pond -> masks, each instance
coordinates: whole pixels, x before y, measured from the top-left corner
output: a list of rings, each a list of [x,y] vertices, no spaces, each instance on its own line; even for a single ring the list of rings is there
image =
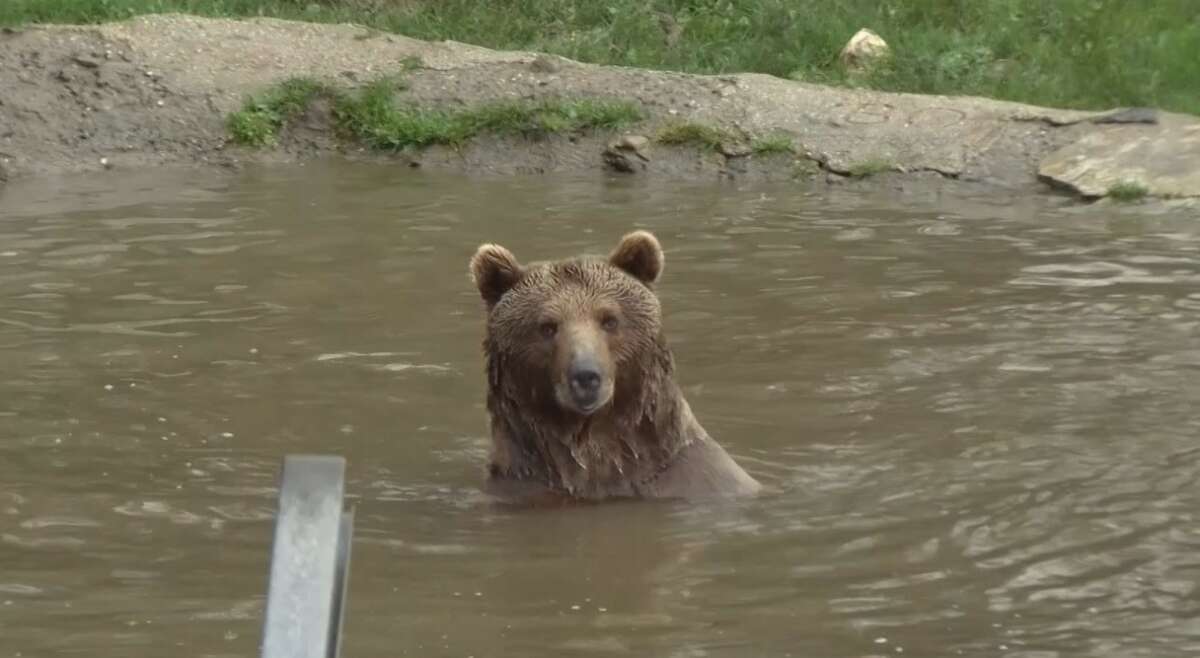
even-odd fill
[[[466,178],[345,162],[216,173],[163,171],[19,182],[0,188],[0,629],[2,656],[257,656],[280,460],[286,453],[319,452],[346,456],[348,496],[358,511],[343,656],[1150,656],[1162,658],[1200,653],[1200,224],[1190,217],[1075,205],[1054,196],[792,184],[676,184],[629,178]],[[700,421],[770,491],[759,499],[718,503],[621,503],[566,510],[515,510],[491,506],[478,489],[488,448],[481,347],[483,312],[466,264],[480,242],[500,242],[526,261],[608,250],[634,226],[654,230],[668,253],[660,291],[681,385]]]

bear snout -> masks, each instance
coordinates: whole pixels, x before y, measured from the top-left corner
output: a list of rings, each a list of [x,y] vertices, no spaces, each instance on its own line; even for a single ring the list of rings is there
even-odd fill
[[[606,404],[611,396],[611,382],[609,382],[599,361],[590,355],[578,355],[571,360],[566,373],[566,396],[559,396],[567,399],[559,400],[566,406],[580,413],[589,414]]]
[[[590,361],[578,361],[572,365],[569,375],[572,392],[577,395],[593,396],[599,391],[602,381],[602,376],[596,364]]]

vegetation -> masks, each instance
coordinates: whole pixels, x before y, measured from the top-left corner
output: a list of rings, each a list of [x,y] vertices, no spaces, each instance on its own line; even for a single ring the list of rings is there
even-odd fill
[[[825,83],[865,85],[878,89],[926,93],[979,95],[1061,107],[1090,108],[1147,105],[1200,114],[1200,5],[1196,0],[1052,0],[649,0],[160,0],[4,0],[0,2],[0,26],[34,22],[99,22],[152,12],[177,11],[214,16],[269,16],[317,21],[352,22],[425,39],[452,39],[496,48],[538,50],[591,62],[710,73],[748,71]],[[892,45],[892,62],[860,77],[849,77],[837,66],[837,54],[850,36],[864,25],[876,31]]]
[[[732,141],[732,136],[721,129],[693,122],[678,122],[664,126],[656,136],[656,141],[661,144],[670,145],[683,145],[687,144],[696,145],[713,150],[718,150],[723,142]]]
[[[1140,183],[1133,181],[1122,181],[1111,186],[1108,190],[1107,195],[1113,199],[1122,202],[1130,202],[1142,199],[1149,194],[1148,188]]]
[[[876,159],[855,163],[849,166],[846,175],[855,178],[863,178],[889,171],[895,168],[895,164],[891,161],[880,159]]]
[[[230,115],[227,121],[228,128],[235,141],[244,145],[260,147],[275,144],[279,129],[289,120],[302,113],[317,96],[328,92],[325,86],[311,78],[292,78],[276,86],[264,94],[247,99],[240,110]]]
[[[751,144],[751,148],[754,153],[760,155],[791,153],[793,152],[794,146],[792,139],[786,135],[770,135],[752,140]]]
[[[435,144],[458,145],[481,133],[514,134],[533,137],[592,129],[616,129],[640,120],[642,116],[638,106],[627,102],[590,99],[555,100],[536,103],[520,102],[491,103],[455,112],[397,104],[396,93],[404,88],[403,81],[385,77],[368,84],[359,93],[341,91],[307,78],[290,79],[246,101],[243,108],[229,116],[228,127],[235,141],[245,145],[259,147],[275,144],[280,130],[288,120],[300,114],[318,95],[331,99],[336,127],[344,134],[379,149],[419,148]]]

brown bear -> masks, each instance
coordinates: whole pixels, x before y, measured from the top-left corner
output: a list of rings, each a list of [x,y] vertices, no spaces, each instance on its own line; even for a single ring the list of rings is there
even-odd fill
[[[653,289],[664,268],[664,254],[658,241],[650,232],[638,231],[626,235],[608,258],[584,257],[522,265],[508,249],[491,243],[480,246],[470,262],[470,273],[487,307],[485,352],[492,445],[487,490],[502,497],[598,500],[609,498],[691,498],[756,494],[761,488],[701,427],[673,378],[674,363],[664,335],[660,302]]]

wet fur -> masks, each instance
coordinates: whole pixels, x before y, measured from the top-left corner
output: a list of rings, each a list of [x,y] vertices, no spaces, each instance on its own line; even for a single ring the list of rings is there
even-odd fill
[[[471,262],[471,273],[489,310],[484,344],[493,448],[487,475],[492,492],[526,497],[532,491],[561,493],[569,497],[595,500],[612,497],[685,497],[753,493],[759,487],[707,434],[697,422],[674,380],[674,361],[663,334],[660,305],[652,287],[664,268],[661,248],[652,234],[637,232],[626,236],[607,259],[586,257],[522,266],[509,251],[497,245],[482,245]],[[544,348],[530,334],[531,319],[551,308],[560,314],[587,314],[599,304],[614,302],[622,311],[621,333],[610,341],[608,351],[613,363],[613,395],[609,404],[587,417],[564,408],[555,398],[553,378],[547,374],[557,366],[546,362]]]

